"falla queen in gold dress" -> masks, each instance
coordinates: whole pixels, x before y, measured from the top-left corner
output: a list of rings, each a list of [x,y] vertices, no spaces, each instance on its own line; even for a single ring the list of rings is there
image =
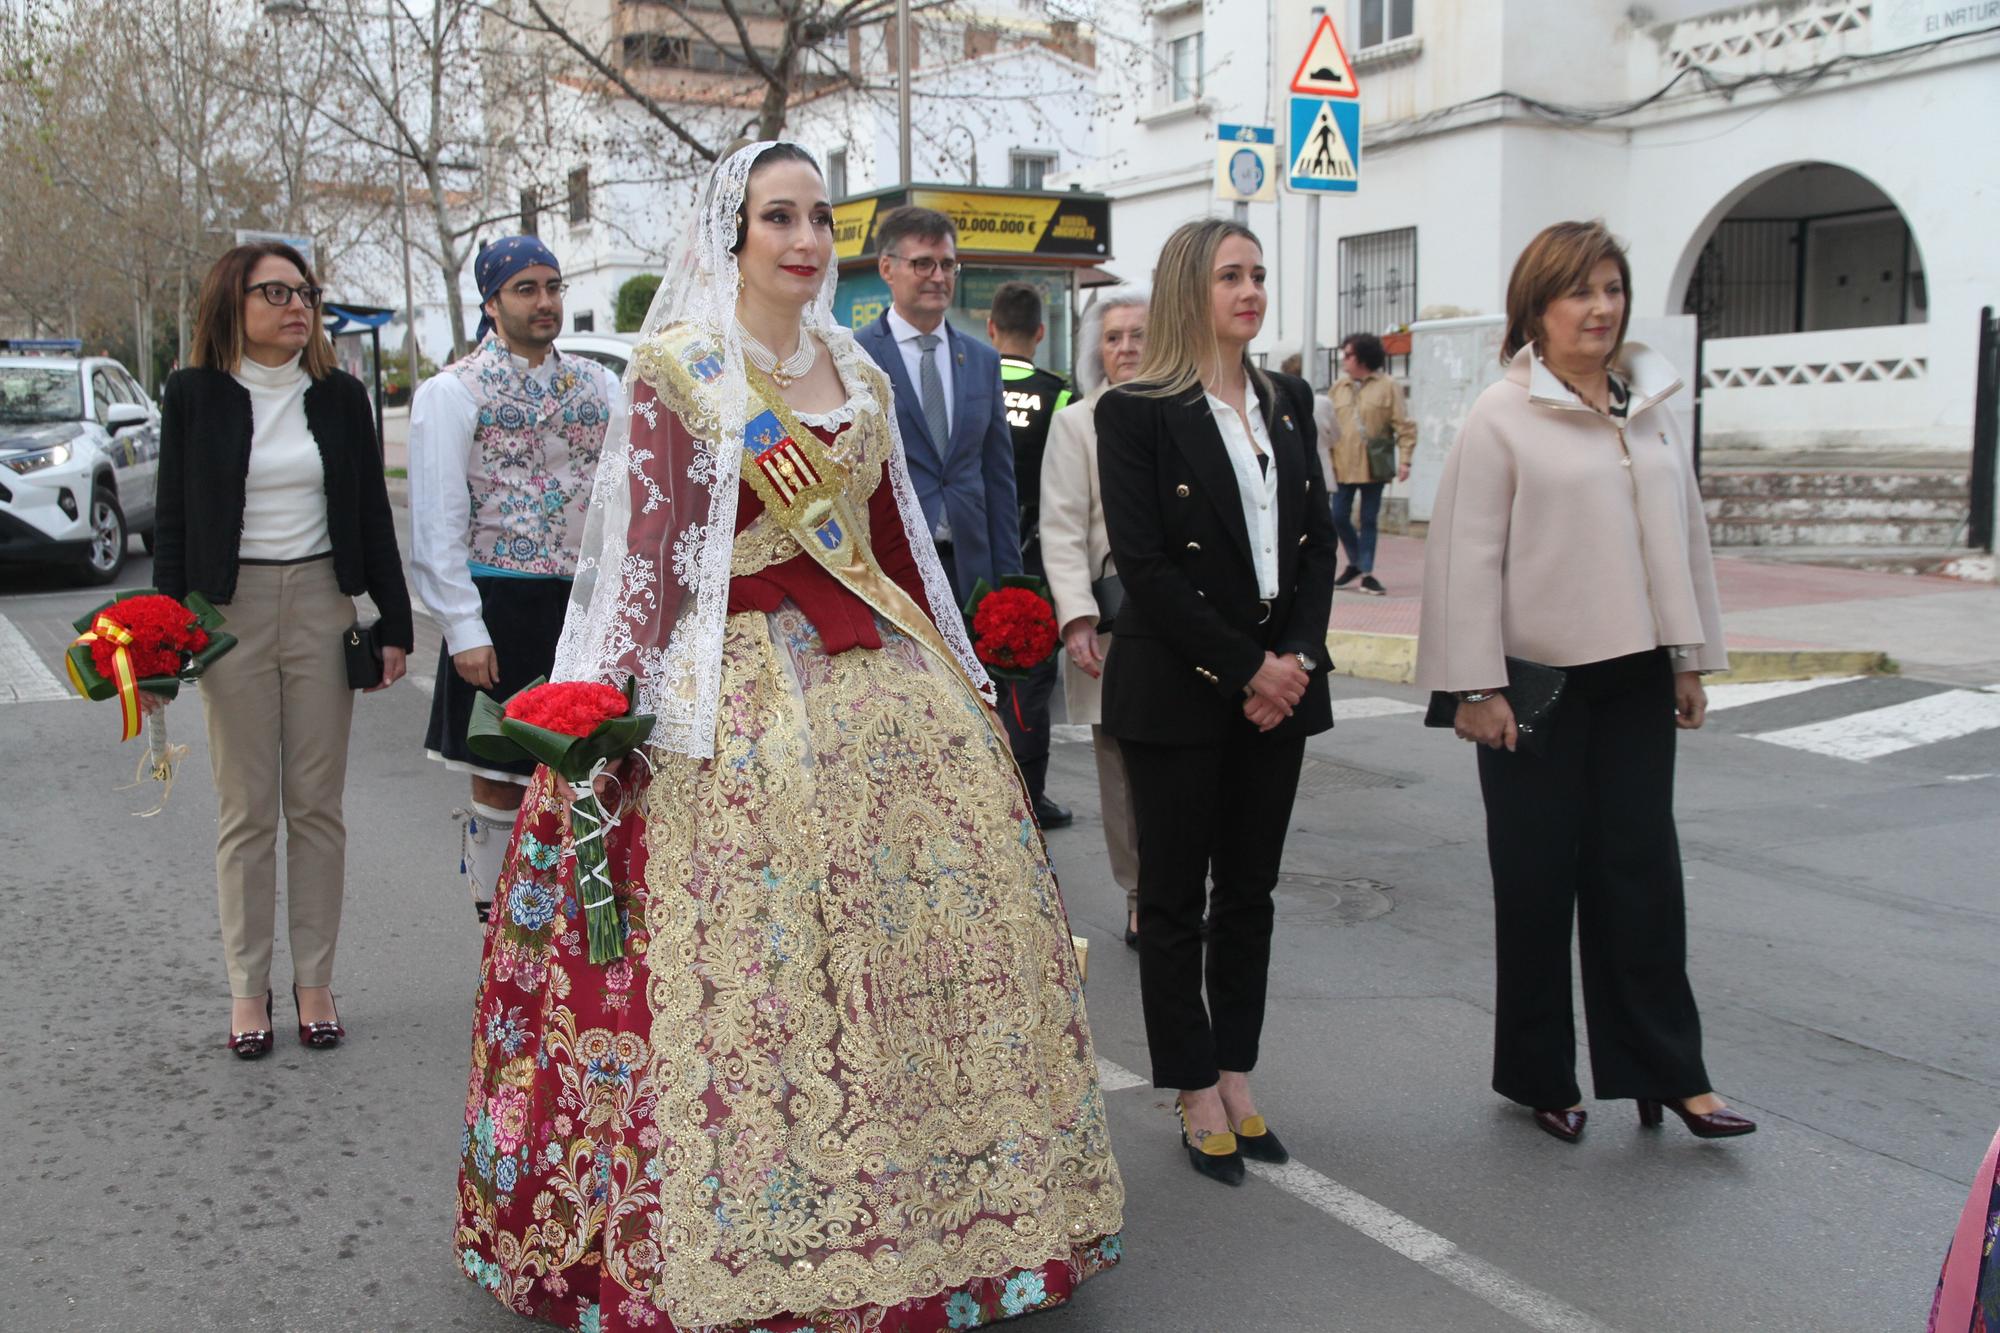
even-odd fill
[[[1061,1303],[1120,1258],[1123,1203],[1066,915],[1041,838],[910,484],[886,379],[834,321],[831,211],[815,161],[795,144],[757,143],[720,162],[628,371],[630,411],[605,444],[555,679],[637,683],[636,709],[657,719],[644,759],[618,772],[624,814],[608,841],[610,869],[626,924],[624,958],[589,963],[561,785],[538,772],[510,849],[482,959],[465,1116],[456,1247],[461,1269],[514,1311],[585,1332],[914,1333],[979,1327]]]

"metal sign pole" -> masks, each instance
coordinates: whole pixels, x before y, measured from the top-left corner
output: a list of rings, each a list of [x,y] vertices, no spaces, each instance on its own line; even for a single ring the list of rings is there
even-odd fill
[[[1248,203],[1240,199],[1233,204],[1233,221],[1238,225],[1247,227],[1249,222]]]
[[[1317,391],[1326,387],[1319,370],[1317,330],[1319,279],[1320,195],[1316,192],[1308,195],[1305,201],[1305,227],[1302,335],[1302,371],[1311,387]]]

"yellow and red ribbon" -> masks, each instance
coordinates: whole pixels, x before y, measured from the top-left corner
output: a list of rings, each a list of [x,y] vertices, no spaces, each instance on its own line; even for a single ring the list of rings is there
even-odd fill
[[[123,730],[120,741],[132,739],[139,734],[141,715],[138,683],[129,648],[134,636],[107,613],[100,613],[92,623],[91,629],[74,641],[74,645],[86,647],[101,640],[113,644],[112,677],[118,693]],[[89,696],[74,659],[66,658],[68,676],[80,696]]]

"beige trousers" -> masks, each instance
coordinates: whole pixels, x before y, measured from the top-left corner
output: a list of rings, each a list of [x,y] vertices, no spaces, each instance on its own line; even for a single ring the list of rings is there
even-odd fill
[[[355,619],[354,602],[339,591],[330,557],[292,565],[242,565],[234,598],[220,609],[239,645],[208,669],[201,681],[219,819],[217,870],[222,939],[231,992],[237,998],[261,997],[269,989],[277,897],[276,846],[281,812],[286,830],[286,896],[294,981],[303,988],[330,985],[343,900],[345,833],[342,806],[354,693],[347,685],[341,634]]]
[[[1091,732],[1100,790],[1100,799],[1106,842],[1114,880],[1125,891],[1128,914],[1137,912],[1139,862],[1136,829],[1124,757],[1116,739],[1106,734],[1101,725],[1092,725]]]

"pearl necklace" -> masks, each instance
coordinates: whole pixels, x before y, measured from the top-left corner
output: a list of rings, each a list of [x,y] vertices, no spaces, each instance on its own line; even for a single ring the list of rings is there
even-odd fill
[[[816,363],[817,347],[810,333],[801,327],[798,348],[782,361],[737,320],[736,329],[744,344],[745,354],[758,369],[770,377],[782,391],[809,373]]]

